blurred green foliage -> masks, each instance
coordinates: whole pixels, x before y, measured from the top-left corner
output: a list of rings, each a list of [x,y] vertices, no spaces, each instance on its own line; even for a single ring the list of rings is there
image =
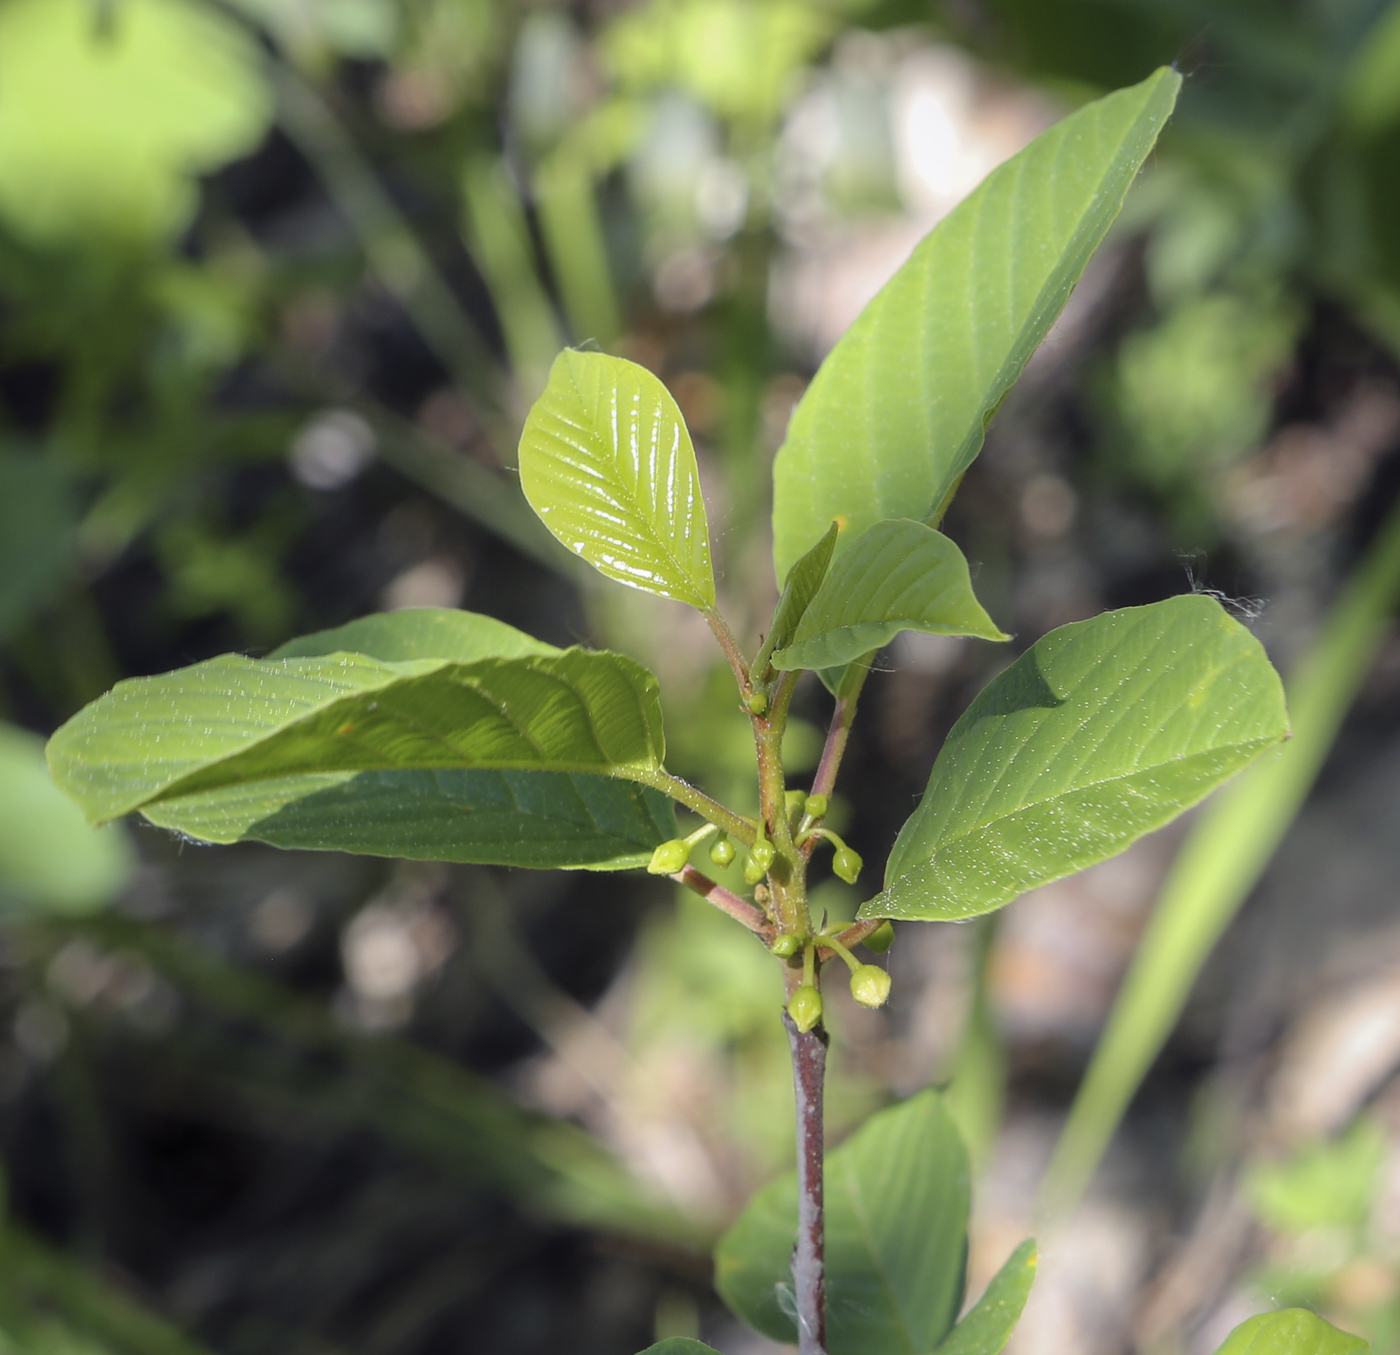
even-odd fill
[[[911,208],[900,168],[899,60],[939,43],[971,58],[990,88],[1033,88],[1066,107],[1176,61],[1187,77],[1179,114],[1117,228],[1113,291],[1073,372],[1075,491],[1147,512],[1171,548],[1204,546],[1269,570],[1272,552],[1325,561],[1309,586],[1330,590],[1352,500],[1342,499],[1279,544],[1239,519],[1237,486],[1282,422],[1281,395],[1315,359],[1319,319],[1334,316],[1393,355],[1400,342],[1400,5],[1393,1],[1017,0],[656,0],[597,8],[452,0],[0,0],[0,716],[45,732],[122,676],[173,667],[231,647],[264,652],[292,634],[383,606],[390,592],[455,559],[473,605],[569,641],[584,629],[648,657],[687,718],[668,727],[676,770],[707,777],[725,799],[751,780],[752,748],[735,742],[724,677],[660,603],[591,591],[533,530],[509,471],[519,421],[563,338],[626,352],[664,377],[697,437],[725,591],[770,552],[762,531],[768,453],[813,362],[810,342],[782,323],[783,278],[814,239],[853,239]],[[272,962],[238,942],[251,902],[221,922],[201,884],[202,921],[120,918],[32,920],[36,903],[70,912],[114,896],[128,877],[130,847],[50,817],[29,736],[0,728],[0,892],[6,900],[6,1029],[54,1009],[47,967],[75,937],[142,961],[208,1024],[159,1039],[105,998],[66,1010],[76,1035],[52,1063],[13,1053],[73,1144],[114,1136],[81,1088],[139,1050],[170,1074],[223,1068],[224,1114],[251,1135],[249,1105],[291,1107],[285,1123],[354,1126],[445,1172],[485,1116],[487,1167],[532,1216],[666,1234],[581,1132],[539,1138],[547,1189],[526,1189],[536,1158],[506,1169],[519,1129],[490,1081],[367,1054],[375,1039],[336,1031],[333,981],[252,973]],[[711,1152],[747,1189],[786,1151],[772,1125],[786,1092],[782,1050],[769,1044],[771,974],[750,940],[691,902],[647,917],[631,966],[635,997],[624,1040],[640,1071],[668,1064],[681,1040],[720,1053],[703,1084]],[[953,1074],[953,1105],[982,1159],[1000,1116],[1009,1071],[982,985]],[[0,1283],[0,1329],[17,1349],[86,1350],[101,1330],[66,1326],[64,1290],[36,1302]],[[965,530],[995,581],[1035,561],[974,485]],[[906,813],[909,787],[872,760],[856,800],[832,808],[876,836],[889,797]],[[881,1054],[837,1073],[833,1115],[848,1124],[883,1096]],[[109,1207],[77,1149],[54,1172],[98,1214]],[[726,597],[727,613],[754,632],[773,603],[770,595]],[[1276,1202],[1306,1195],[1303,1169],[1261,1190]],[[467,974],[453,1002],[480,1018],[480,981]],[[791,736],[815,759],[816,727],[799,720]],[[336,1348],[370,1351],[364,1325]]]

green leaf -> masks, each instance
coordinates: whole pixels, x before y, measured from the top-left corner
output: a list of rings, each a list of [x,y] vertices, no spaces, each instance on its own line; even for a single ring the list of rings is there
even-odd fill
[[[126,836],[116,828],[97,830],[88,825],[78,808],[55,787],[44,763],[43,740],[13,726],[0,723],[0,913],[46,910],[68,913],[88,911],[110,900],[123,886],[134,863]]]
[[[752,665],[753,674],[760,679],[774,652],[790,643],[799,623],[823,582],[834,550],[839,529],[834,521],[825,535],[790,570],[766,637]]]
[[[1308,1310],[1296,1308],[1258,1315],[1237,1326],[1218,1349],[1215,1355],[1364,1355],[1372,1348],[1368,1341],[1340,1330]]]
[[[273,100],[263,73],[265,57],[246,29],[212,8],[162,0],[125,0],[102,19],[88,0],[15,0],[0,6],[0,180],[0,215],[37,242],[92,240],[94,236],[171,237],[187,224],[197,205],[196,177],[256,148],[270,122]]]
[[[124,681],[65,724],[50,741],[49,758],[56,779],[96,823],[173,798],[295,776],[324,778],[329,773],[490,770],[586,772],[643,779],[659,769],[664,747],[656,679],[636,662],[615,654],[572,649],[557,653],[459,663],[434,658],[388,663],[354,654],[258,661],[228,655],[163,676]],[[308,783],[314,793],[329,788],[323,779]]]
[[[713,1348],[697,1340],[674,1337],[661,1341],[646,1349],[641,1355],[720,1355]]]
[[[263,841],[285,849],[330,849],[378,856],[537,868],[627,869],[644,867],[657,846],[678,836],[672,802],[656,790],[599,775],[530,771],[414,770],[327,773],[262,780],[224,790],[188,795],[146,806],[142,814],[157,825],[205,842]]]
[[[559,654],[560,650],[493,618],[463,610],[439,608],[412,608],[370,615],[337,628],[319,631],[285,643],[268,656],[273,659],[323,656],[339,652],[354,653],[387,662],[400,662],[418,659],[443,659],[464,664],[486,658],[512,658],[535,654]]]
[[[715,594],[706,517],[693,447],[679,409],[662,383],[642,366],[600,353],[565,350],[554,362],[545,392],[529,412],[519,447],[520,480],[527,499],[550,531],[573,552],[616,581],[706,610],[714,607]]]
[[[1020,1245],[993,1278],[982,1297],[937,1347],[934,1355],[1000,1355],[1020,1318],[1035,1278],[1038,1258],[1035,1243],[1029,1239]]]
[[[1009,639],[994,624],[973,594],[968,564],[958,547],[944,535],[916,521],[894,519],[875,523],[843,551],[802,616],[788,645],[773,656],[773,665],[781,669],[824,669],[846,664],[886,645],[899,631],[914,630],[943,635],[970,635],[991,640]]]
[[[1289,732],[1281,684],[1258,642],[1210,597],[1187,595],[1061,627],[1045,637],[989,684],[955,726],[939,756],[922,801],[901,831],[886,867],[886,891],[861,906],[860,917],[956,919],[992,911],[1032,888],[1105,859],[1176,816]]]
[[[871,1118],[852,1138],[828,1156],[826,1166],[826,1231],[828,1355],[927,1355],[951,1329],[963,1298],[970,1175],[963,1145],[936,1092],[928,1090]],[[759,1192],[716,1248],[716,1286],[730,1308],[758,1331],[778,1341],[795,1342],[790,1265],[796,1226],[796,1177],[790,1173]]]
[[[1080,1196],[1136,1090],[1168,1038],[1211,951],[1261,877],[1316,780],[1345,716],[1391,631],[1395,603],[1400,594],[1400,506],[1392,510],[1308,648],[1290,674],[1286,689],[1294,736],[1275,754],[1260,760],[1203,809],[1175,857],[1079,1091],[1042,1184],[1042,1205],[1053,1217],[1066,1215]]]
[[[992,414],[1052,324],[1115,216],[1174,104],[1181,77],[1164,68],[1140,84],[1092,103],[1060,122],[999,168],[935,228],[830,352],[796,409],[776,461],[773,524],[778,578],[836,519],[852,538],[878,521],[894,517],[931,519],[978,452]]]

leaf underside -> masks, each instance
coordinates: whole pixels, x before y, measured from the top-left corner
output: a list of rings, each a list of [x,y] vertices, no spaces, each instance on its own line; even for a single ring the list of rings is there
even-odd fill
[[[927,1355],[951,1329],[962,1301],[970,1181],[965,1150],[937,1092],[926,1091],[871,1118],[851,1139],[828,1155],[825,1170],[828,1355]],[[796,1177],[789,1173],[758,1193],[716,1248],[716,1285],[733,1312],[766,1336],[791,1343],[797,1339],[791,1312],[791,1256],[796,1226]]]
[[[968,564],[956,544],[935,530],[915,521],[895,519],[876,523],[843,551],[802,616],[788,645],[773,655],[773,666],[782,669],[823,669],[848,664],[885,645],[904,629],[944,635],[973,636],[996,641],[1008,639],[994,624],[973,594]]]
[[[142,813],[152,823],[204,842],[221,843],[256,840],[287,849],[330,849],[377,856],[536,868],[628,869],[646,866],[656,846],[678,835],[672,802],[661,793],[633,783],[590,774],[522,771],[431,770],[354,772],[267,779],[219,791],[184,796],[144,807]]]
[[[528,414],[518,452],[524,495],[546,526],[565,546],[615,581],[704,609],[714,608],[715,594],[707,522],[693,446],[678,407],[662,383],[643,367],[605,354],[565,350],[554,362],[546,389]]]
[[[1109,226],[1173,107],[1181,77],[1163,68],[1138,85],[1107,96],[1067,117],[997,169],[930,233],[829,354],[796,409],[774,467],[775,565],[780,579],[835,519],[852,538],[879,520],[904,517],[927,521],[936,513],[981,447],[986,423],[1055,319]]]
[[[787,577],[767,635],[752,665],[752,671],[760,680],[775,650],[782,649],[790,643],[800,621],[816,595],[825,577],[837,540],[838,526],[833,522],[824,536],[794,564]]]
[[[887,866],[885,891],[860,907],[860,917],[954,919],[987,913],[1032,888],[1104,860],[1189,807],[1289,732],[1281,684],[1259,643],[1211,598],[1192,594],[1064,626],[1045,637],[989,684],[954,727],[933,769],[925,795],[896,841]]]

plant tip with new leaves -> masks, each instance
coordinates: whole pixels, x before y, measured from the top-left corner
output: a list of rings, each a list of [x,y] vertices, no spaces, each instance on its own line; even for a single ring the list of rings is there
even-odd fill
[[[799,1031],[803,1033],[810,1032],[821,1020],[823,1009],[822,998],[816,987],[810,984],[804,984],[799,986],[788,1003],[787,1011]]]
[[[850,976],[850,989],[853,997],[861,1005],[868,1008],[877,1008],[883,1006],[889,997],[891,986],[891,978],[888,972],[874,965],[860,965]]]

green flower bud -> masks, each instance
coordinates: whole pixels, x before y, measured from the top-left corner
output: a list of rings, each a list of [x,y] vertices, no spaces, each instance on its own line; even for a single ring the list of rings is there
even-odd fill
[[[683,869],[689,858],[691,846],[682,840],[672,840],[662,844],[656,848],[647,867],[650,874],[667,875],[676,873]]]
[[[806,792],[799,790],[787,790],[785,794],[785,811],[789,817],[797,810],[802,809],[807,798]]]
[[[721,867],[727,867],[735,859],[736,849],[727,836],[721,835],[713,844],[709,853],[711,861]]]
[[[864,940],[863,944],[874,953],[881,954],[888,952],[894,942],[895,936],[893,925],[890,921],[885,921]]]
[[[850,987],[853,996],[860,1005],[870,1008],[877,1008],[883,1005],[888,999],[891,987],[891,977],[885,970],[873,965],[861,965],[851,974]]]
[[[820,994],[814,986],[805,984],[797,989],[789,1002],[787,1010],[798,1030],[804,1033],[811,1031],[821,1019],[823,1006]]]
[[[761,853],[756,850],[751,851],[746,858],[743,870],[744,879],[747,884],[756,885],[763,879],[767,872],[767,867],[772,861],[771,847],[768,853]]]
[[[746,706],[751,713],[756,716],[763,716],[768,711],[768,697],[766,692],[762,690],[753,690],[746,699]]]
[[[829,811],[829,797],[824,794],[814,794],[808,796],[805,802],[805,810],[808,816],[815,820],[823,817]]]
[[[858,853],[848,847],[843,847],[836,851],[833,860],[833,868],[838,877],[847,883],[853,885],[857,882],[863,863],[862,859]]]
[[[770,948],[771,953],[781,958],[788,959],[798,954],[803,948],[803,938],[791,933],[784,933],[775,937]]]

